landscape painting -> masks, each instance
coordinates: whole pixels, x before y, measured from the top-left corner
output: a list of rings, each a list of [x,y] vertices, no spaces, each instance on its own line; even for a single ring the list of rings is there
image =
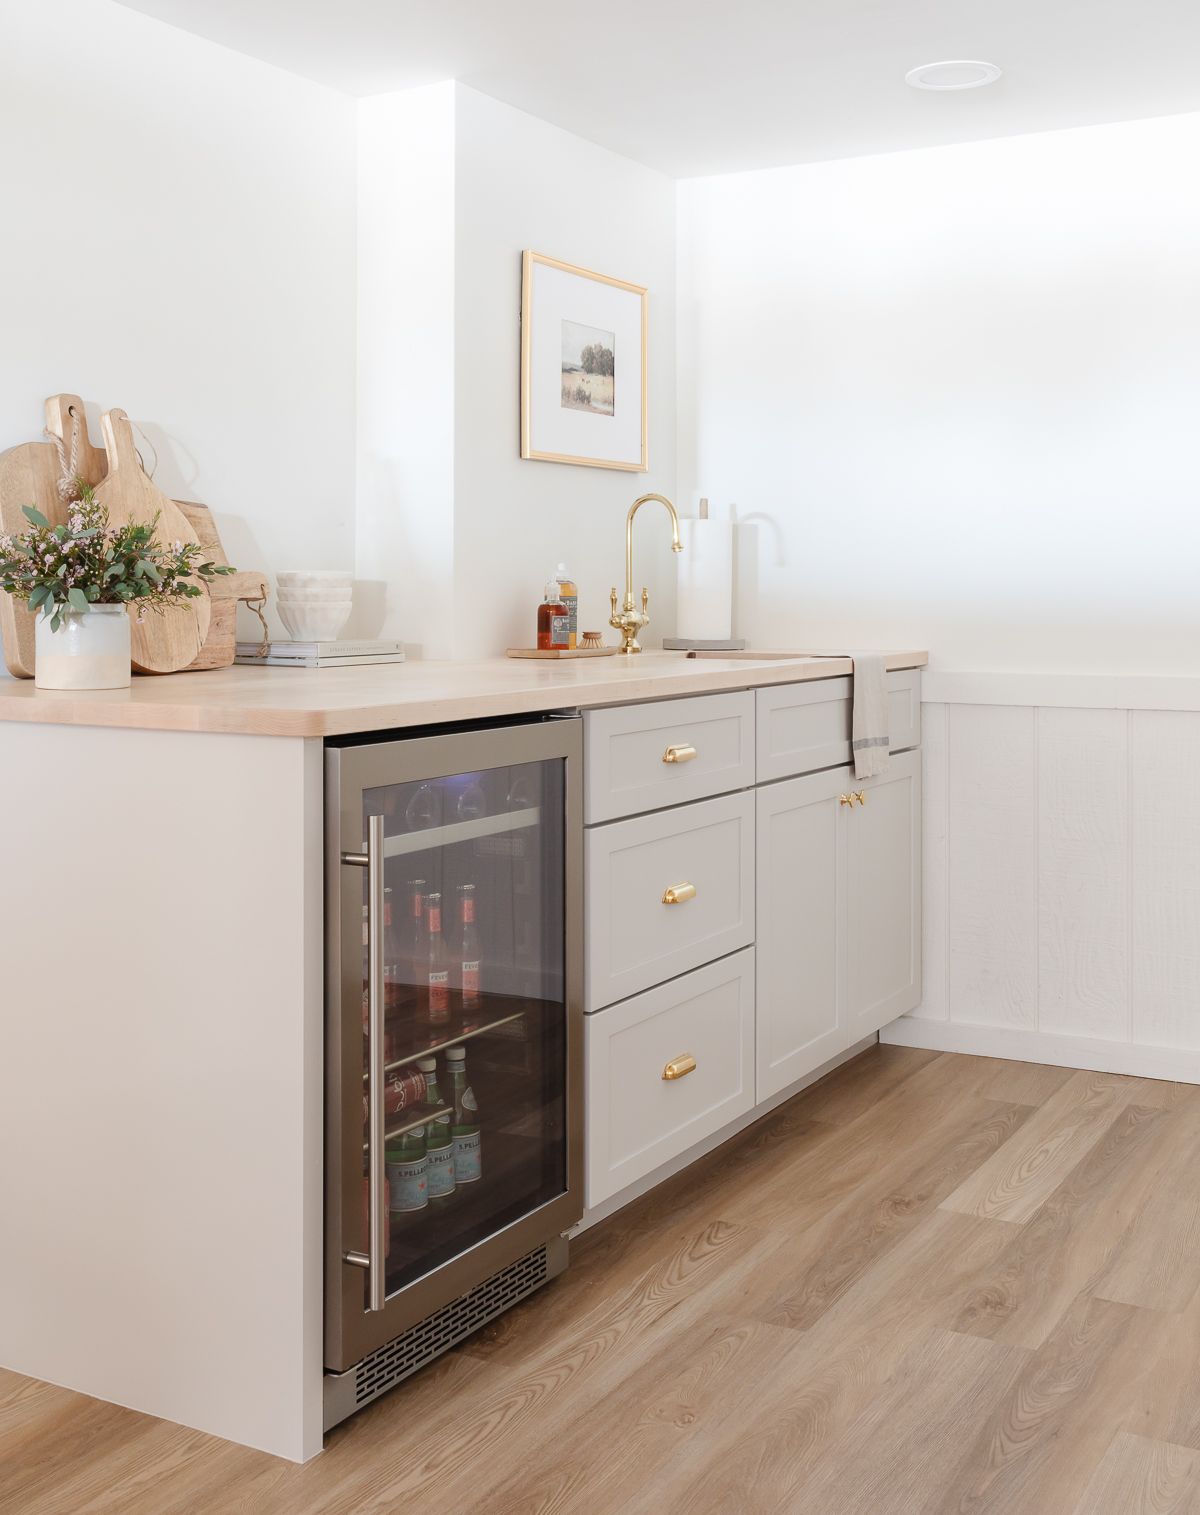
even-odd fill
[[[615,379],[615,334],[611,332],[563,319],[561,350],[561,406],[566,409],[581,410],[610,416],[614,415]]]
[[[520,345],[520,456],[541,462],[645,472],[649,466],[647,380],[649,318],[647,288],[526,249],[522,257]],[[620,404],[616,403],[616,358],[620,358]]]

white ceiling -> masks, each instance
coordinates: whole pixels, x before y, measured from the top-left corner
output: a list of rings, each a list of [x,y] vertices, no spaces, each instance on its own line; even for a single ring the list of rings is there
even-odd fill
[[[895,150],[1200,109],[1200,4],[1195,0],[335,0],[122,0],[136,10],[354,95],[369,95],[452,78],[630,157],[679,177]],[[1001,81],[985,89],[942,95],[914,91],[902,77],[915,64],[958,57],[993,61],[1005,71]]]

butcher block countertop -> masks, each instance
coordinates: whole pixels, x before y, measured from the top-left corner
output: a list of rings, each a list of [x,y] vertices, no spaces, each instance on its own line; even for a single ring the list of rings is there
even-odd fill
[[[540,661],[499,658],[456,662],[425,661],[317,670],[246,666],[158,677],[136,676],[129,690],[65,692],[36,689],[32,681],[0,678],[0,720],[58,724],[316,738],[545,711],[600,706],[850,675],[853,668],[849,657],[818,654],[772,654],[690,658],[686,653],[650,651],[637,656]],[[888,654],[889,670],[925,666],[925,651]]]

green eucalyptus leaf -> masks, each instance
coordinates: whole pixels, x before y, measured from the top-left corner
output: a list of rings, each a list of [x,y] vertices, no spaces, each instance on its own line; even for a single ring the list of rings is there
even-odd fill
[[[44,514],[33,505],[22,506],[22,512],[33,525],[40,528],[49,528],[50,522]]]
[[[88,599],[84,592],[78,587],[72,587],[68,593],[68,599],[72,608],[82,613],[88,611]]]

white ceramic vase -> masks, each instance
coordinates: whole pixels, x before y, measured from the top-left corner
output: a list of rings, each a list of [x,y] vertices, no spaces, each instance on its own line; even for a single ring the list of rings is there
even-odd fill
[[[64,614],[58,631],[52,630],[50,620],[39,614],[36,621],[35,662],[35,684],[41,688],[61,690],[91,690],[129,687],[131,682],[131,631],[129,617],[124,605],[93,605],[85,612],[70,611]]]

